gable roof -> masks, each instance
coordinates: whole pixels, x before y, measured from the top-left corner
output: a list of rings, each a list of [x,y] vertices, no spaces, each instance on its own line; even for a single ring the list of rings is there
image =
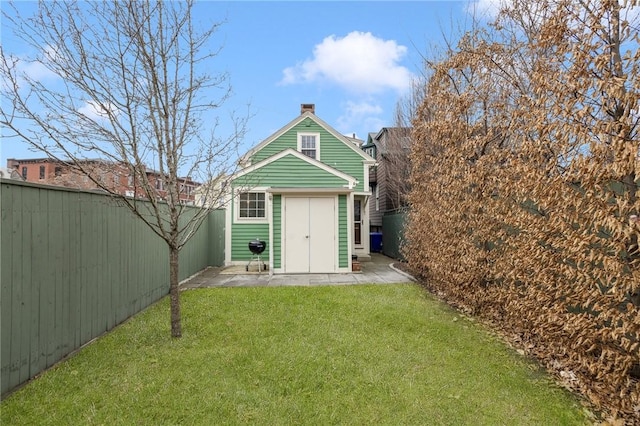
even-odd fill
[[[363,158],[365,164],[374,164],[375,160],[355,145],[352,141],[353,139],[342,135],[333,128],[310,111],[306,111],[301,114],[247,152],[240,160],[240,164],[246,164],[251,156],[301,122],[306,119],[311,119],[337,139],[344,143],[348,147]]]
[[[3,167],[0,167],[0,178],[1,178],[24,181],[26,180],[16,169],[12,169]]]
[[[383,127],[378,133],[368,133],[367,142],[361,147],[363,149],[375,146],[379,154],[383,155],[383,156],[390,152],[394,152],[409,151],[411,148],[411,127]],[[390,141],[395,142],[394,146],[390,147],[386,144]],[[388,136],[385,138],[385,134]]]
[[[361,145],[365,142],[355,137],[355,134],[353,134],[353,137],[348,136],[344,135],[343,136],[349,141],[357,147],[361,147]]]
[[[367,140],[361,147],[362,149],[367,148],[373,146],[375,146],[374,140],[377,134],[378,133],[373,132],[369,132],[371,133],[368,133]]]
[[[288,155],[291,155],[313,166],[323,170],[347,182],[350,189],[358,183],[356,178],[340,171],[320,161],[311,158],[291,148],[288,148],[275,154],[259,162],[244,168],[233,176],[232,180],[236,179],[272,163]]]
[[[375,133],[374,139],[379,140],[385,132],[391,136],[396,137],[406,137],[410,136],[411,131],[411,127],[383,127],[376,135]],[[370,134],[374,136],[374,133]]]
[[[374,143],[380,147],[382,152],[390,151],[394,150],[386,145],[390,140],[395,142],[395,147],[403,150],[407,150],[411,148],[411,128],[407,127],[383,127],[376,135],[374,138]],[[388,138],[383,138],[386,132]],[[384,142],[380,144],[377,142]]]

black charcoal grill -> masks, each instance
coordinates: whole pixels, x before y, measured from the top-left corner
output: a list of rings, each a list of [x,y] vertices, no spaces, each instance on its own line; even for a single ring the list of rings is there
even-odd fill
[[[266,264],[261,260],[261,255],[266,248],[266,242],[257,238],[252,240],[248,243],[248,247],[252,254],[252,258],[246,266],[246,271],[249,271],[249,267],[253,261],[257,261],[258,265],[258,272],[261,272],[262,270],[266,270]]]

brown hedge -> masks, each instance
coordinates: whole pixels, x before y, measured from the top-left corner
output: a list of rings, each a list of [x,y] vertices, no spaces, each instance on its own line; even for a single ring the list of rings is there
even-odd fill
[[[427,286],[455,305],[496,324],[521,347],[539,359],[606,413],[631,424],[640,422],[640,256],[638,248],[640,202],[638,198],[640,89],[638,27],[625,20],[626,9],[614,1],[586,2],[533,2],[505,9],[493,30],[469,32],[443,59],[431,65],[423,102],[414,116],[409,225],[406,230],[405,255],[414,271],[423,277]]]

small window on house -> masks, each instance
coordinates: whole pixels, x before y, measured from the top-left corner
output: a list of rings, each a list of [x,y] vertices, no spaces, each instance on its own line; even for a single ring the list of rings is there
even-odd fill
[[[319,134],[314,133],[314,134],[305,133],[298,135],[298,150],[303,154],[311,158],[319,160],[320,159],[319,150]]]
[[[239,199],[239,218],[266,218],[266,212],[265,193],[261,192],[245,192],[240,194]]]
[[[58,166],[57,165],[54,169],[54,173],[56,177],[58,177],[62,175],[62,168]]]
[[[180,192],[186,194],[184,195],[190,196],[193,188],[192,187],[191,185],[187,184],[180,184]]]
[[[354,199],[354,244],[358,245],[362,245],[362,216],[361,212],[362,200],[358,199]]]
[[[157,190],[162,191],[164,190],[164,182],[161,178],[157,178],[155,182],[155,186]]]
[[[22,176],[26,181],[27,177],[27,167],[24,167],[23,165],[22,170]]]
[[[45,166],[42,166],[42,164],[39,168],[39,179],[44,179],[45,177]]]
[[[301,152],[311,158],[316,158],[316,140],[315,136],[311,135],[302,135],[301,138]]]

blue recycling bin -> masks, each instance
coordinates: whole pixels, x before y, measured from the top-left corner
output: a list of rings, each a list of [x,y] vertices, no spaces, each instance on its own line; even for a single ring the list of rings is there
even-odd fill
[[[381,252],[382,250],[382,233],[377,232],[374,232],[370,233],[370,248],[371,252]]]

